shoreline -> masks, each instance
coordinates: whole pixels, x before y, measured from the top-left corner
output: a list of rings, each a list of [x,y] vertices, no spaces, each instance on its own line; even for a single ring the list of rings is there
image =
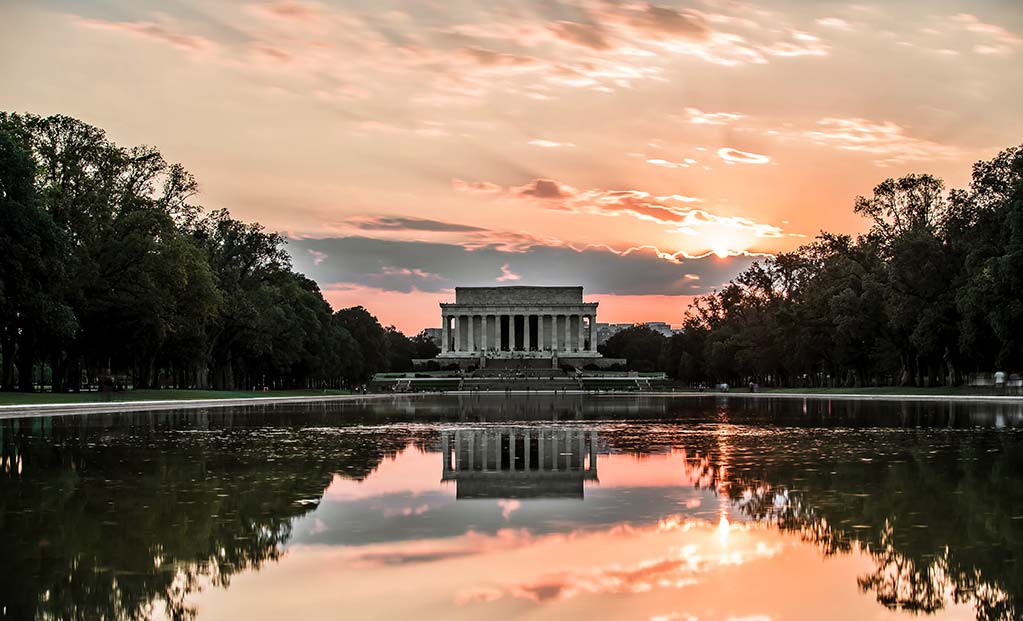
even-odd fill
[[[252,405],[271,405],[295,403],[312,403],[346,401],[379,400],[412,395],[413,393],[389,393],[352,395],[253,397],[206,399],[155,400],[60,403],[0,405],[0,419],[66,415],[104,414],[139,411],[182,410],[233,407]]]
[[[104,414],[139,411],[183,410],[265,405],[363,401],[377,401],[398,398],[452,395],[493,398],[515,396],[587,396],[605,398],[707,398],[835,400],[848,401],[900,401],[970,403],[1017,403],[1023,406],[1023,395],[977,395],[907,394],[762,392],[758,393],[732,392],[676,392],[660,391],[638,392],[597,392],[577,390],[556,391],[518,390],[480,392],[463,390],[457,391],[406,393],[379,393],[352,395],[249,397],[209,399],[154,400],[0,405],[0,419],[66,415]]]

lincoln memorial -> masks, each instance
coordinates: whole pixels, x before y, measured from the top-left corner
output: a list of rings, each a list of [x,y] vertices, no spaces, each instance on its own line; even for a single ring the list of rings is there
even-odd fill
[[[485,498],[584,498],[584,482],[597,482],[597,430],[578,427],[487,427],[477,429],[463,428],[441,431],[442,481],[456,481],[456,499]]]
[[[504,287],[456,287],[454,303],[441,303],[441,352],[437,358],[438,362],[479,368],[498,367],[558,368],[559,364],[605,366],[606,362],[596,350],[596,314],[598,303],[583,301],[583,287],[552,287],[508,286]]]

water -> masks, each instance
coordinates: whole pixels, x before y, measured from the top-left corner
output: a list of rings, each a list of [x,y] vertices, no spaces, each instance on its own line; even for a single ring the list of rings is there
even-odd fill
[[[413,619],[595,618],[728,620],[934,618],[1020,619],[1023,588],[1023,406],[1011,405],[728,398],[558,397],[449,397],[379,401],[0,420],[0,618]]]

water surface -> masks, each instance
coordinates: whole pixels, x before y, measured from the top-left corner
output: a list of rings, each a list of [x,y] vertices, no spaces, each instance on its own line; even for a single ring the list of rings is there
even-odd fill
[[[1015,619],[1021,616],[1023,523],[1023,408],[1017,405],[717,398],[447,396],[355,402],[1,420],[0,428],[0,618],[392,619],[583,618],[738,620],[793,619]]]

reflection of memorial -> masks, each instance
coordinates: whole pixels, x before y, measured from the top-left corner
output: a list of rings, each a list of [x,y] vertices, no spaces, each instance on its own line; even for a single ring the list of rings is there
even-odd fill
[[[445,430],[441,432],[441,448],[443,460],[443,481],[456,481],[456,498],[536,498],[569,497],[582,498],[584,481],[597,479],[597,434],[595,430],[569,427],[552,428],[534,427],[484,428]]]

